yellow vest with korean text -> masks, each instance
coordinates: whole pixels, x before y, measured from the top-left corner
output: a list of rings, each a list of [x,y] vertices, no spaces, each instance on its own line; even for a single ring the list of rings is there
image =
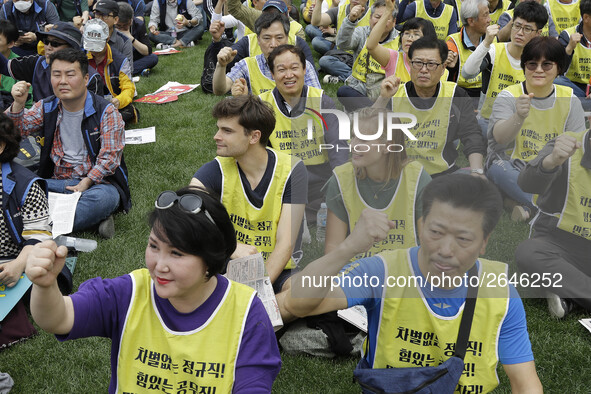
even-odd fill
[[[416,0],[416,11],[415,16],[431,21],[433,23],[438,39],[445,40],[448,35],[449,27],[450,22],[453,15],[453,6],[443,3],[444,9],[439,17],[433,17],[428,14],[425,8],[425,4],[424,0]]]
[[[502,2],[502,3],[501,7],[500,7],[491,13],[489,13],[489,15],[491,19],[491,25],[493,24],[497,24],[498,21],[501,15],[507,10],[511,3],[509,0],[498,0]]]
[[[384,240],[374,243],[370,250],[362,254],[355,256],[354,260],[371,256],[386,250],[408,248],[417,246],[415,231],[415,220],[414,209],[417,196],[418,183],[423,169],[422,165],[415,161],[411,161],[403,169],[396,190],[389,204],[384,209],[376,209],[368,204],[360,194],[354,168],[351,161],[335,168],[334,172],[348,216],[349,231],[353,230],[363,210],[369,208],[386,213],[391,221],[395,224],[395,228],[391,229]]]
[[[431,310],[421,289],[410,281],[406,287],[384,287],[382,308],[373,363],[369,360],[373,368],[402,368],[422,366],[437,366],[453,356],[462,314],[463,308],[454,317],[443,317]],[[498,334],[508,309],[509,299],[509,289],[506,283],[495,287],[487,286],[491,277],[498,278],[500,274],[507,274],[507,264],[480,259],[479,278],[486,284],[479,288],[469,340],[464,362],[464,371],[455,392],[470,392],[483,393],[491,391],[499,384],[496,372],[497,362]],[[409,250],[386,251],[380,254],[385,266],[385,277],[393,276],[410,278],[414,276]]]
[[[580,1],[574,1],[569,4],[565,4],[561,3],[557,0],[547,0],[550,10],[550,17],[552,18],[558,33],[578,24],[581,17],[580,10]]]
[[[195,392],[220,393],[231,392],[234,382],[236,358],[242,338],[245,323],[255,293],[253,289],[238,283],[230,282],[222,301],[211,317],[201,326],[190,332],[180,332],[174,331],[165,325],[155,305],[153,283],[146,268],[132,271],[133,292],[122,334],[118,357],[116,393],[133,392],[146,392],[151,389],[160,392],[174,392],[183,387],[191,387]],[[225,338],[221,342],[214,338]]]
[[[566,131],[565,129],[570,111],[571,103],[571,99],[573,92],[571,88],[559,85],[554,85],[554,90],[553,95],[555,98],[554,104],[551,108],[545,109],[538,109],[531,105],[528,116],[524,121],[522,126],[515,140],[515,146],[505,152],[514,159],[519,159],[528,162],[536,157],[540,150],[550,141]],[[522,83],[508,87],[504,90],[516,98],[525,93]]]
[[[254,33],[246,33],[244,34],[248,37],[249,47],[249,56],[254,56],[262,54],[262,50],[258,42],[257,35]],[[296,35],[295,33],[299,30],[292,31],[293,29],[291,27],[288,36],[288,44],[296,46]],[[292,26],[290,23],[290,27]],[[294,22],[296,21],[291,21]]]
[[[460,70],[457,82],[458,86],[465,88],[480,88],[482,85],[482,73],[479,73],[475,78],[465,79],[461,72],[466,60],[473,52],[473,51],[465,47],[464,43],[462,41],[462,36],[460,31],[456,33],[452,34],[448,37],[448,40],[452,40],[455,44],[458,50],[458,62],[460,63],[459,70]]]
[[[591,76],[591,48],[588,48],[579,42],[575,47],[570,65],[565,75],[567,78],[576,83],[589,84]],[[569,37],[576,32],[576,26],[573,26],[565,30]]]
[[[341,2],[338,6],[337,21],[337,32],[341,26],[344,20],[349,14],[345,11],[350,4],[349,0]],[[366,11],[363,17],[359,19],[356,23],[356,27],[369,26],[370,16],[371,16],[371,12],[370,8],[373,1],[368,1],[365,7]]]
[[[564,206],[559,216],[558,228],[591,241],[591,170],[584,168],[580,163],[585,151],[585,138],[589,138],[589,133],[579,133],[569,132],[568,134],[578,139],[581,143],[583,147],[576,150],[573,156],[568,159],[568,188]]]
[[[292,155],[302,160],[305,165],[316,165],[328,162],[328,157],[327,152],[320,149],[320,145],[324,143],[324,129],[322,124],[316,121],[318,117],[311,110],[320,111],[323,90],[308,86],[306,102],[306,111],[296,117],[291,117],[287,116],[280,110],[272,91],[266,92],[260,95],[260,99],[272,105],[276,121],[275,128],[269,140],[273,148],[287,154]],[[308,120],[312,120],[313,134],[313,139],[308,139]]]
[[[269,91],[274,89],[276,85],[275,81],[264,75],[259,66],[256,57],[248,57],[244,59],[246,63],[249,73],[249,79],[248,81],[251,92],[254,95],[259,95],[264,92]]]
[[[486,94],[485,100],[481,109],[480,114],[482,117],[488,119],[492,112],[492,108],[495,98],[501,91],[509,86],[520,83],[525,80],[524,72],[521,68],[515,69],[509,60],[507,47],[508,43],[494,43],[495,49],[495,57]]]
[[[549,24],[548,21],[542,29],[542,31],[540,34],[540,35],[545,37],[549,36]],[[509,15],[512,21],[513,20],[514,10],[515,9],[509,9],[511,10],[505,10],[505,13]],[[557,32],[560,33],[560,31]]]
[[[406,138],[405,144],[408,158],[419,161],[430,175],[437,174],[444,171],[453,166],[453,163],[449,164],[443,159],[443,152],[447,137],[452,99],[457,85],[452,82],[440,82],[438,95],[433,106],[429,109],[423,110],[414,106],[408,97],[407,88],[407,84],[398,89],[397,93],[393,97],[393,111],[399,113],[407,113],[414,114],[417,119],[417,123],[413,128],[409,128],[410,132],[418,139],[415,141]]]
[[[352,76],[362,82],[366,82],[366,75],[369,73],[385,74],[385,72],[382,68],[379,62],[370,56],[366,44],[365,44],[356,59],[353,65],[352,70]],[[386,48],[394,50],[397,50],[399,43],[398,37],[382,45]]]
[[[257,208],[250,202],[244,190],[236,161],[233,157],[216,157],[222,171],[223,181],[221,196],[221,201],[228,212],[236,233],[237,241],[249,245],[254,245],[266,261],[275,248],[277,228],[282,211],[282,199],[287,180],[291,174],[293,166],[300,160],[287,154],[268,148],[276,158],[272,178],[264,198],[262,207]],[[295,268],[295,264],[291,258],[284,269]]]

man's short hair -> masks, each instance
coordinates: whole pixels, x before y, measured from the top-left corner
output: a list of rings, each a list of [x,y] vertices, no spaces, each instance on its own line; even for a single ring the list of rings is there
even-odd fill
[[[275,48],[269,55],[267,61],[270,69],[273,74],[274,72],[274,66],[275,58],[285,52],[290,52],[298,56],[302,65],[305,70],[306,66],[306,58],[303,52],[299,47],[288,44],[284,44]]]
[[[559,41],[552,37],[547,37],[537,36],[528,42],[523,50],[521,58],[521,67],[525,72],[525,63],[532,60],[542,60],[543,58],[548,61],[556,62],[558,70],[558,75],[561,75],[567,69],[568,65],[567,55],[563,46],[559,42]]]
[[[120,24],[125,23],[127,23],[133,19],[134,13],[133,9],[129,3],[125,2],[118,2],[119,11],[118,15]]]
[[[489,236],[495,227],[501,217],[503,206],[502,197],[496,186],[491,182],[481,178],[466,174],[451,174],[438,177],[434,179],[424,188],[422,197],[423,203],[423,217],[427,217],[434,202],[437,201],[448,204],[455,208],[466,209],[483,214],[482,229],[485,238]]]
[[[580,0],[579,9],[580,7],[580,13],[581,17],[585,14],[590,15],[591,17],[591,0]]]
[[[488,7],[488,0],[463,0],[461,4],[460,17],[461,22],[464,26],[468,26],[468,19],[470,18],[477,19],[480,12],[479,8],[482,6]]]
[[[413,17],[405,22],[401,29],[400,36],[402,36],[405,31],[412,30],[419,30],[423,33],[423,37],[431,37],[431,39],[437,39],[437,35],[433,23],[429,20],[418,17]]]
[[[263,101],[257,96],[247,95],[226,98],[216,104],[212,110],[212,115],[215,119],[238,117],[238,122],[244,129],[246,135],[250,135],[255,130],[261,131],[261,137],[259,141],[261,145],[267,146],[268,141],[275,128],[275,116],[270,104]]]
[[[371,15],[373,15],[376,9],[380,8],[381,7],[385,7],[385,0],[377,0],[372,4],[371,9]],[[392,12],[392,18],[395,22],[398,12],[398,8],[396,5],[394,9]]]
[[[516,18],[520,18],[528,22],[534,22],[538,29],[542,29],[546,25],[548,21],[548,13],[544,6],[534,1],[528,1],[519,3],[514,10],[513,22]]]
[[[52,65],[55,60],[66,61],[64,62],[74,63],[78,62],[83,76],[88,75],[88,60],[87,56],[83,51],[71,48],[65,48],[65,49],[55,52],[50,55],[50,59],[49,63],[51,68]]]
[[[283,14],[274,12],[264,12],[257,19],[254,26],[256,35],[259,36],[263,29],[267,29],[274,23],[278,21],[282,24],[285,34],[288,35],[290,30],[290,23],[288,17]]]
[[[7,44],[13,43],[17,41],[19,37],[19,33],[17,27],[11,22],[7,20],[0,20],[0,34],[4,35],[5,39],[6,37]]]
[[[5,145],[4,149],[0,155],[0,163],[4,163],[9,162],[16,158],[20,150],[21,135],[19,130],[15,126],[12,120],[5,114],[1,112],[0,117],[0,143],[4,143]]]
[[[413,54],[415,50],[426,49],[434,49],[438,50],[442,62],[446,61],[448,53],[448,48],[445,42],[439,39],[433,39],[433,37],[428,37],[424,36],[413,42],[409,49],[408,56],[411,60],[413,58]]]

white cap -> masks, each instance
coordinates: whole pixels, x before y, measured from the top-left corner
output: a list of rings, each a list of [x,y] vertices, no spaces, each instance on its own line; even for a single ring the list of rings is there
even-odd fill
[[[100,19],[96,18],[87,22],[84,28],[83,37],[83,46],[85,50],[92,52],[101,52],[104,48],[109,36],[109,28],[107,24]]]

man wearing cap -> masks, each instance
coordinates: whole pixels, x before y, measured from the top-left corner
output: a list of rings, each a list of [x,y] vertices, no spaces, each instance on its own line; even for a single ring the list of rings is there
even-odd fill
[[[39,34],[45,44],[45,56],[38,55],[9,59],[0,54],[0,73],[11,77],[17,80],[29,82],[33,88],[33,101],[39,101],[54,94],[51,85],[50,76],[49,58],[51,54],[66,48],[72,48],[77,50],[81,50],[82,42],[82,34],[78,29],[69,23],[61,22],[57,22],[50,30]],[[89,70],[89,78],[87,86],[88,90],[94,93],[102,94],[103,84],[100,77],[94,69]]]
[[[133,48],[132,41],[114,28],[115,25],[119,20],[118,16],[119,12],[119,7],[116,1],[112,0],[99,0],[96,5],[94,14],[95,18],[100,19],[107,24],[109,31],[109,40],[108,42],[111,47],[116,49],[128,59],[132,68],[133,68]]]
[[[194,41],[200,40],[205,30],[202,14],[191,0],[161,0],[153,1],[148,27],[150,40],[156,43],[158,49],[164,49],[170,47],[189,47],[194,45]]]
[[[114,235],[114,223],[111,215],[119,208],[126,212],[132,207],[127,179],[128,175],[123,157],[124,139],[124,123],[119,113],[113,105],[99,96],[86,90],[88,62],[87,56],[81,51],[72,48],[55,52],[50,58],[51,85],[56,95],[37,102],[30,110],[23,110],[28,84],[22,80],[13,86],[12,93],[15,101],[6,112],[23,136],[39,132],[44,140],[38,174],[47,180],[48,190],[59,193],[82,192],[76,207],[73,232],[97,228],[101,236],[109,238]]]
[[[116,26],[117,30],[126,36],[131,40],[133,47],[134,62],[133,69],[133,75],[140,74],[146,75],[150,69],[156,66],[158,62],[158,56],[152,53],[152,46],[147,33],[145,23],[136,17],[133,17],[133,8],[127,3],[123,2],[119,2],[119,20]]]
[[[229,13],[245,24],[245,34],[253,33],[255,29],[255,22],[263,12],[279,12],[284,14],[290,18],[290,33],[292,35],[294,34],[305,40],[306,38],[303,27],[295,20],[291,19],[288,11],[289,11],[287,4],[282,0],[252,0],[253,7],[246,6],[239,0],[227,0],[227,8]]]
[[[137,110],[132,104],[133,98],[135,91],[135,86],[132,80],[132,69],[127,59],[118,51],[107,44],[108,36],[108,26],[101,20],[95,19],[88,22],[85,26],[83,35],[84,43],[84,49],[88,51],[87,55],[89,60],[89,65],[96,69],[103,79],[104,85],[103,97],[109,101],[118,109],[126,124],[132,124],[137,123],[139,114]]]
[[[20,35],[19,39],[13,49],[20,56],[32,55],[36,54],[38,40],[36,33],[44,31],[45,25],[54,24],[60,20],[55,6],[48,0],[10,0],[3,4],[0,14],[0,19],[5,19],[10,21],[16,25]]]

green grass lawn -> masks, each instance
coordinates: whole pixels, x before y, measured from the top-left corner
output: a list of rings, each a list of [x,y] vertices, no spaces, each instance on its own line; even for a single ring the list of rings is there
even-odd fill
[[[177,102],[163,105],[138,104],[142,120],[137,127],[156,126],[157,140],[154,144],[126,146],[125,152],[134,207],[128,215],[116,215],[116,236],[110,240],[99,240],[99,247],[92,253],[80,254],[74,277],[75,289],[85,280],[95,276],[115,277],[144,266],[144,251],[148,235],[147,214],[153,207],[155,197],[163,190],[179,188],[188,184],[195,170],[215,156],[215,146],[212,139],[215,131],[215,123],[210,114],[212,106],[221,98],[204,94],[200,89],[181,96]],[[0,352],[0,371],[9,373],[15,381],[13,393],[90,393],[107,391],[110,373],[110,341],[102,338],[84,339],[61,344],[51,335],[41,332],[37,337]],[[581,312],[574,313],[561,322],[549,318],[544,300],[524,299],[530,334],[538,372],[547,393],[589,393],[591,378],[591,335],[576,320],[587,316]],[[352,372],[358,358],[331,360],[283,354],[283,369],[275,383],[274,391],[278,393],[352,393],[361,391],[352,381]],[[137,85],[139,97],[155,90],[168,81],[187,83],[199,83],[203,64],[203,55],[209,40],[207,34],[202,43],[194,48],[184,49],[182,54],[160,57],[160,63],[147,78],[143,78]],[[527,225],[512,223],[505,213],[489,243],[486,257],[510,263],[514,268],[513,255],[516,245],[528,235]],[[509,392],[510,388],[503,372],[499,371],[501,383],[496,392]],[[336,97],[336,86],[326,89],[331,96]],[[81,234],[85,237],[97,239],[95,234]],[[309,252],[306,261],[311,259]]]

